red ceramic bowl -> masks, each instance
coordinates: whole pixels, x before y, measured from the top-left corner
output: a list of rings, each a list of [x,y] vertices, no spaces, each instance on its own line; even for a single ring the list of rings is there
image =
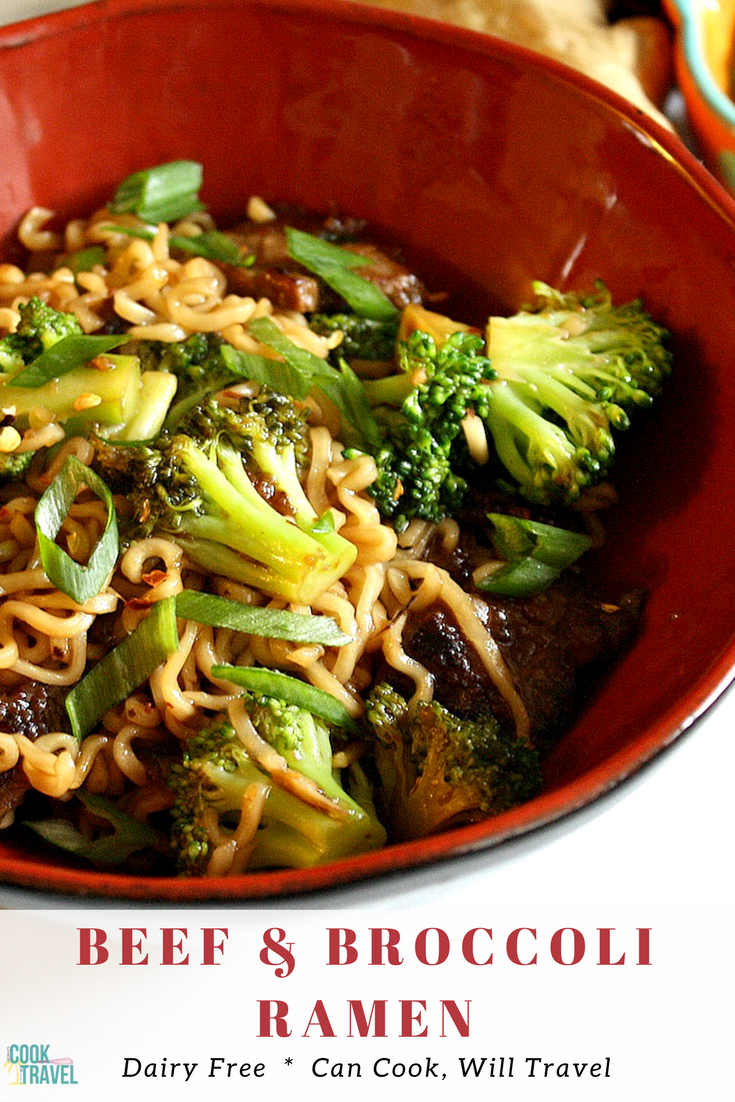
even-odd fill
[[[560,286],[583,288],[602,276],[617,300],[642,295],[651,312],[674,332],[678,367],[659,410],[623,441],[617,474],[622,500],[610,521],[611,539],[597,567],[611,587],[645,586],[649,593],[645,629],[547,762],[545,792],[531,803],[487,822],[316,870],[251,874],[229,880],[180,881],[73,870],[0,845],[0,878],[10,883],[61,892],[143,900],[196,901],[252,899],[327,887],[491,847],[588,804],[636,771],[695,721],[730,682],[735,664],[735,505],[735,324],[735,204],[676,140],[604,88],[530,52],[459,29],[330,0],[106,0],[0,31],[0,238],[7,248],[19,215],[33,203],[80,214],[105,199],[123,176],[143,166],[187,156],[205,163],[205,199],[220,216],[241,212],[250,193],[358,214],[405,245],[406,254],[440,285],[459,288],[466,318],[521,306],[535,277]]]

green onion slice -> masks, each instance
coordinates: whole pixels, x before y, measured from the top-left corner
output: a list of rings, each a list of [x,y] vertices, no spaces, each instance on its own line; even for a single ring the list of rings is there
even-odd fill
[[[539,522],[498,513],[490,513],[487,518],[493,523],[493,542],[498,553],[508,560],[507,564],[478,582],[479,589],[501,595],[518,597],[531,596],[543,591],[569,566],[590,548],[591,541],[588,535]]]
[[[202,165],[188,160],[178,160],[130,174],[118,187],[108,209],[115,213],[134,212],[145,221],[154,223],[174,221],[203,208],[197,196],[202,183]]]
[[[528,597],[542,592],[559,577],[560,571],[552,566],[538,561],[529,556],[503,566],[478,581],[477,586],[482,591],[510,597]]]
[[[265,360],[264,375],[252,374],[252,378],[296,399],[303,399],[313,387],[322,391],[334,404],[346,423],[356,429],[361,440],[376,448],[382,443],[382,435],[374,418],[367,394],[359,378],[346,361],[341,360],[339,369],[312,353],[300,348],[282,333],[269,317],[253,319],[248,325],[249,331],[262,343],[271,348],[283,357],[283,361]],[[223,348],[223,357],[229,367],[229,360]]]
[[[336,374],[336,370],[324,360],[310,352],[300,348],[284,335],[269,317],[261,317],[248,322],[248,330],[262,343],[271,348],[282,356],[284,363],[273,362],[273,371],[275,376],[279,368],[283,376],[281,388],[276,388],[298,400],[305,398],[312,386],[325,375]]]
[[[255,260],[254,255],[242,255],[241,247],[227,235],[219,231],[211,230],[188,236],[174,233],[169,236],[169,246],[192,254],[238,267],[251,267]],[[156,231],[147,227],[137,227],[108,224],[101,228],[139,239],[150,241],[154,239]]]
[[[99,795],[80,789],[76,794],[81,803],[98,817],[107,821],[113,829],[113,833],[106,833],[92,839],[83,834],[67,819],[50,819],[38,821],[25,821],[23,825],[33,830],[47,842],[75,855],[86,858],[96,864],[106,866],[120,865],[131,853],[156,846],[159,840],[156,831],[146,823],[120,811],[113,802]]]
[[[286,233],[289,255],[321,278],[352,307],[356,314],[376,320],[388,320],[397,316],[399,311],[377,286],[351,269],[368,267],[370,261],[364,257],[332,244],[310,234],[287,226]]]
[[[179,648],[176,611],[176,597],[172,596],[153,604],[146,618],[116,647],[111,651],[71,690],[66,699],[66,707],[74,735],[80,739],[90,732],[106,712],[121,702],[149,678],[151,674]]]
[[[65,265],[70,268],[75,275],[81,272],[90,271],[97,265],[104,265],[106,262],[106,253],[104,249],[101,245],[94,245],[69,254],[65,259]]]
[[[339,372],[332,375],[322,374],[316,385],[335,405],[346,422],[359,432],[360,442],[364,441],[369,447],[375,450],[379,449],[384,442],[383,435],[374,416],[367,392],[358,375],[344,359],[340,359]]]
[[[317,716],[336,726],[356,732],[359,730],[357,723],[341,702],[327,692],[298,679],[278,671],[257,667],[249,667],[223,665],[212,667],[212,673],[216,678],[231,682],[258,694],[274,698],[296,706]]]
[[[176,613],[180,618],[195,621],[209,626],[227,628],[237,631],[266,638],[276,638],[296,642],[330,645],[342,645],[352,641],[351,637],[343,632],[331,617],[297,613],[278,609],[257,607],[219,596],[186,589],[176,597]]]
[[[570,565],[591,547],[591,541],[588,535],[552,525],[504,514],[492,513],[487,515],[494,527],[493,541],[500,555],[512,561],[522,556],[531,555],[537,560],[563,569]]]
[[[100,592],[116,563],[119,548],[117,522],[113,499],[109,489],[102,479],[74,456],[69,456],[58,474],[39,500],[35,514],[35,523],[41,561],[51,584],[79,604],[83,603]],[[86,564],[77,563],[55,541],[63,523],[79,491],[85,486],[105,503],[107,511],[105,527]]]
[[[334,533],[336,529],[334,521],[334,517],[331,509],[328,509],[312,523],[308,530],[314,534],[323,534]]]
[[[237,349],[225,342],[221,347],[220,354],[223,362],[233,375],[263,384],[280,393],[285,393],[283,388],[287,380],[284,374],[284,369],[290,374],[290,369],[282,361]]]
[[[45,350],[26,367],[8,380],[9,384],[29,388],[37,388],[86,364],[97,356],[123,344],[128,339],[126,334],[70,335],[62,338]]]

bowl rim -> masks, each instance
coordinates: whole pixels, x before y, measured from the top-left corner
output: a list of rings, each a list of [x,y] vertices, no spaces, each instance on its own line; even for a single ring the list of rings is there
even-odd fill
[[[728,678],[715,686],[705,705],[694,714],[686,712],[672,729],[662,720],[641,744],[623,750],[580,777],[503,815],[504,830],[487,835],[487,825],[490,820],[411,842],[398,843],[364,855],[308,869],[258,871],[229,878],[191,879],[126,875],[108,871],[81,870],[46,864],[42,861],[6,860],[8,879],[0,878],[0,887],[30,891],[47,899],[83,904],[85,898],[113,906],[124,901],[153,906],[251,905],[292,898],[318,898],[320,893],[339,891],[344,894],[359,883],[385,881],[402,873],[413,872],[480,853],[487,853],[516,838],[542,838],[544,829],[572,817],[576,813],[600,804],[604,798],[643,770],[686,733],[690,733],[735,682],[735,651]],[[617,763],[613,776],[609,765]]]
[[[363,856],[304,870],[255,871],[237,877],[200,880],[128,875],[57,866],[21,855],[0,856],[0,882],[43,893],[152,904],[244,903],[319,892],[390,875],[490,849],[519,836],[535,832],[590,805],[628,779],[699,721],[735,679],[735,627],[732,637],[708,669],[631,744],[562,786],[498,817],[413,842],[398,843]],[[735,234],[735,199],[687,148],[681,139],[614,91],[561,62],[496,37],[424,17],[341,0],[96,0],[82,5],[0,27],[0,68],[5,51],[18,49],[42,39],[68,33],[87,23],[114,21],[129,15],[202,8],[267,8],[291,12],[333,15],[373,28],[380,27],[472,53],[513,58],[594,101],[605,114],[616,116],[644,142],[659,152]]]
[[[677,169],[686,173],[715,207],[730,206],[729,217],[735,224],[735,201],[729,190],[706,168],[681,137],[612,88],[564,62],[523,45],[477,30],[409,12],[381,7],[379,2],[366,3],[349,0],[88,0],[80,4],[0,26],[0,62],[5,51],[22,48],[37,41],[72,31],[78,26],[93,22],[106,22],[129,16],[151,14],[167,10],[268,8],[297,13],[307,12],[344,17],[371,27],[379,26],[482,54],[500,52],[548,73],[561,82],[572,85],[641,132],[642,139],[664,150]],[[699,0],[661,0],[673,18],[693,19],[692,4]],[[713,90],[732,111],[735,126],[735,105],[707,74]]]

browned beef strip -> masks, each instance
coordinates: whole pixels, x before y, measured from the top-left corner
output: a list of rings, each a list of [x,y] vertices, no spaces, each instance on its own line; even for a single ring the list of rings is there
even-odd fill
[[[60,730],[69,731],[69,726],[63,703],[64,695],[62,691],[37,682],[26,682],[14,689],[0,694],[0,731],[14,733],[22,733],[33,741],[41,735]],[[30,785],[21,767],[0,773],[0,822],[21,803]]]
[[[421,304],[426,294],[426,289],[421,280],[404,265],[370,242],[355,242],[344,245],[344,247],[366,258],[366,267],[354,269],[357,274],[377,286],[383,293],[399,310],[413,303]]]
[[[353,220],[319,219],[298,209],[281,207],[277,220],[262,224],[247,222],[237,226],[227,233],[241,247],[243,255],[253,255],[256,261],[249,267],[222,265],[232,289],[238,293],[255,297],[268,297],[277,307],[307,313],[340,309],[340,304],[333,292],[289,256],[285,228],[290,225],[345,247],[366,257],[366,268],[354,269],[358,274],[377,285],[399,309],[413,302],[421,302],[426,290],[420,280],[395,258],[374,244],[353,239],[364,229],[364,224]]]
[[[321,300],[319,283],[316,278],[292,267],[288,268],[238,267],[222,265],[226,271],[229,286],[237,294],[257,299],[268,298],[277,308],[305,313],[318,312]]]
[[[535,597],[522,599],[484,598],[487,626],[491,629],[531,718],[531,739],[543,750],[578,707],[586,675],[599,663],[609,663],[632,636],[641,620],[642,597],[637,593],[628,594],[613,605],[588,596],[575,579],[566,578]],[[449,608],[438,603],[422,613],[409,616],[404,634],[404,650],[434,674],[436,698],[449,710],[463,717],[491,714],[509,724],[509,712],[474,649],[459,628]]]

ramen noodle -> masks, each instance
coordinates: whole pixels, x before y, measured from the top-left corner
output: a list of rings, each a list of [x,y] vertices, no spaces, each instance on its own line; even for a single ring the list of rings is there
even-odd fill
[[[208,875],[236,875],[249,867],[270,791],[274,787],[337,819],[344,813],[314,780],[299,771],[257,731],[243,703],[241,687],[212,672],[217,667],[265,668],[284,672],[333,697],[352,719],[361,720],[367,694],[378,676],[399,679],[410,708],[430,704],[435,695],[436,673],[405,646],[405,622],[443,605],[473,656],[472,663],[503,701],[520,742],[529,739],[529,714],[485,607],[449,568],[462,534],[456,520],[413,520],[400,532],[383,519],[369,489],[378,474],[373,456],[343,445],[335,406],[314,390],[298,403],[307,418],[310,446],[302,487],[316,516],[330,515],[335,531],[354,548],[348,569],[306,604],[282,599],[192,560],[184,543],[158,531],[123,546],[110,576],[98,592],[79,603],[52,583],[42,563],[35,520],[39,501],[71,456],[87,470],[94,465],[95,446],[88,432],[70,432],[45,405],[32,406],[22,427],[8,407],[0,431],[0,451],[7,455],[35,454],[24,476],[3,486],[0,530],[0,693],[8,700],[26,685],[63,697],[106,655],[131,634],[159,603],[188,591],[206,592],[245,605],[331,618],[348,641],[338,645],[269,638],[228,627],[178,619],[178,648],[122,700],[107,708],[82,739],[54,716],[36,733],[0,714],[0,827],[28,818],[67,818],[82,835],[93,835],[101,823],[93,802],[78,803],[75,794],[104,798],[128,818],[160,828],[175,799],[167,777],[189,741],[217,716],[225,717],[261,775],[244,793],[236,824],[226,829],[210,815]],[[137,215],[102,209],[61,226],[51,210],[33,208],[21,220],[17,236],[28,255],[25,265],[0,264],[0,328],[11,335],[18,329],[24,305],[36,297],[55,310],[74,315],[84,334],[124,334],[123,354],[141,341],[172,345],[196,334],[215,334],[239,352],[272,359],[278,355],[254,335],[253,320],[267,318],[295,347],[326,362],[343,338],[341,332],[320,333],[311,328],[306,312],[276,303],[263,294],[243,294],[228,264],[184,251],[175,243],[217,230],[210,213],[198,210],[171,224],[162,221],[144,238],[135,234],[142,224]],[[74,562],[85,564],[104,534],[108,509],[100,496],[88,491],[74,497],[55,540]],[[353,735],[334,744],[334,768],[347,769],[365,759],[365,740]],[[76,397],[74,409],[91,424],[102,397],[92,389]],[[248,212],[250,226],[267,226],[276,216],[261,199],[252,199]],[[229,401],[258,391],[257,384],[244,381],[232,387]],[[124,493],[113,498],[121,518],[130,511]],[[93,262],[78,268],[73,259],[87,252]]]

